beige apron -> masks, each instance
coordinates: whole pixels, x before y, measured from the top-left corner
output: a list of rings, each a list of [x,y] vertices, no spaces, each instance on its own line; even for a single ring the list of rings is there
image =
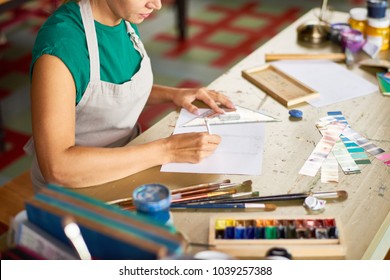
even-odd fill
[[[116,147],[123,146],[131,140],[138,134],[137,123],[138,118],[142,111],[150,94],[153,83],[153,76],[149,57],[147,55],[143,45],[134,31],[130,24],[126,21],[127,31],[136,50],[141,54],[142,58],[140,68],[130,81],[120,85],[106,82],[100,80],[100,65],[98,45],[94,21],[89,0],[81,0],[80,5],[81,15],[85,31],[90,59],[90,81],[84,94],[80,102],[76,107],[76,145],[81,146]],[[35,189],[45,186],[46,183],[40,171],[35,153],[34,144],[32,137],[24,148],[26,152],[34,155],[31,171],[31,178]]]

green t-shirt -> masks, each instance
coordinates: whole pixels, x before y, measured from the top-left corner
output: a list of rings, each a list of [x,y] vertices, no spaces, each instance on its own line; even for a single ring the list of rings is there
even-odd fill
[[[45,54],[53,55],[62,60],[69,70],[73,77],[76,89],[76,104],[80,101],[85,91],[90,79],[90,64],[84,28],[82,22],[79,4],[73,2],[69,2],[58,8],[48,19],[41,28],[37,36],[32,55],[31,74],[32,74],[34,64],[39,57]],[[139,70],[141,59],[139,52],[135,49],[127,33],[125,21],[124,20],[117,26],[107,26],[95,21],[96,32],[97,36],[100,61],[100,70],[101,80],[116,84],[121,84],[130,80],[133,75]],[[137,26],[132,24],[132,26],[138,35]]]

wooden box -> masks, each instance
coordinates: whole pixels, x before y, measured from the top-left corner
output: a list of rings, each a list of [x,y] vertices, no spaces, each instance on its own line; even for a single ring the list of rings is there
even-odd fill
[[[300,217],[284,216],[266,216],[261,214],[239,215],[233,213],[230,215],[214,215],[210,217],[209,236],[209,244],[215,246],[214,249],[223,252],[240,259],[250,259],[265,258],[266,254],[269,249],[277,247],[286,249],[291,254],[293,259],[344,259],[346,254],[343,238],[343,234],[340,220],[334,217],[320,216],[304,216]]]

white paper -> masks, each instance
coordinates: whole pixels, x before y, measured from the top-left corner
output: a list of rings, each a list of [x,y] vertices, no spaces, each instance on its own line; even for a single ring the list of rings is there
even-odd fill
[[[272,63],[277,68],[313,89],[319,92],[320,97],[311,99],[307,101],[310,104],[315,107],[320,107],[330,105],[339,102],[362,96],[376,92],[378,88],[376,85],[366,80],[358,75],[334,62],[325,60],[283,60]]]
[[[220,144],[214,153],[197,164],[185,163],[171,163],[163,165],[161,169],[162,172],[204,173],[213,174],[230,174],[253,175],[261,175],[264,140],[264,123],[243,123],[239,124],[211,125],[212,133],[220,135],[222,139]],[[181,126],[196,116],[194,115],[183,109],[182,109],[175,127],[174,134],[194,132],[202,132],[207,131],[206,126],[186,127]],[[208,109],[201,109],[200,113],[204,112]]]

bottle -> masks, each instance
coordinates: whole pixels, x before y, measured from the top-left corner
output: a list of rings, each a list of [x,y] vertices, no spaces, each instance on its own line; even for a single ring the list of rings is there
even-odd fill
[[[390,29],[389,27],[390,23],[390,19],[386,17],[382,18],[368,18],[368,25],[366,29],[366,33],[367,41],[380,47],[380,50],[385,50],[389,49],[389,39]]]
[[[146,184],[138,187],[134,190],[133,195],[133,202],[139,214],[147,216],[153,219],[160,224],[172,226],[173,223],[169,209],[171,201],[171,193],[169,189],[165,186],[160,184]]]
[[[350,16],[348,22],[352,29],[354,29],[358,30],[363,33],[364,35],[366,31],[367,21],[367,9],[365,8],[354,8],[349,11]]]

